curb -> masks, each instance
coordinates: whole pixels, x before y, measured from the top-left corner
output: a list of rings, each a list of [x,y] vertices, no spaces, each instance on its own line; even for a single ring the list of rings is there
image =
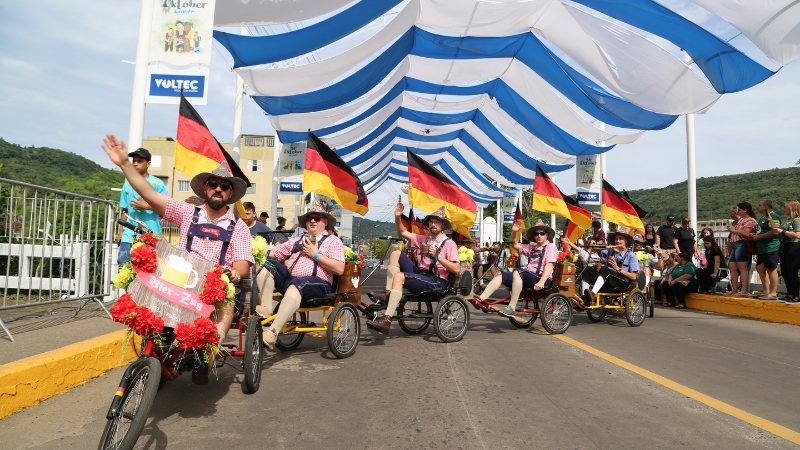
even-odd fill
[[[772,300],[763,300],[743,298],[734,298],[715,295],[709,295],[693,293],[686,296],[686,304],[688,308],[725,314],[734,316],[745,317],[764,321],[796,325],[800,325],[800,306],[790,305]]]
[[[137,357],[130,343],[130,338],[122,345],[128,330],[121,330],[0,366],[0,419],[86,382],[91,379],[102,375],[107,371],[125,364]]]

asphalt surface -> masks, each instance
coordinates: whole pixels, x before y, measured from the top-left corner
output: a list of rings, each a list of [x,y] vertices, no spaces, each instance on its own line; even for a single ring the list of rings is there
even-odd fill
[[[184,448],[459,448],[470,449],[509,448],[724,448],[728,449],[797,448],[795,444],[547,334],[538,324],[527,330],[514,329],[504,317],[471,310],[472,327],[461,342],[444,345],[431,330],[417,336],[407,336],[395,325],[387,338],[363,327],[357,352],[345,361],[334,358],[323,339],[306,338],[297,350],[288,353],[270,352],[265,360],[261,389],[251,396],[242,393],[240,364],[232,360],[207,387],[193,385],[188,374],[166,385],[158,394],[138,446],[149,449]],[[796,388],[800,367],[798,327],[698,312],[657,307],[655,318],[647,318],[640,328],[630,328],[622,315],[613,317],[591,324],[584,313],[578,313],[565,336],[791,430],[800,431],[800,391]],[[2,448],[95,448],[102,432],[106,413],[123,368],[0,421]]]

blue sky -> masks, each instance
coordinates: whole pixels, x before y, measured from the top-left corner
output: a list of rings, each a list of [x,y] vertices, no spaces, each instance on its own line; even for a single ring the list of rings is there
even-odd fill
[[[111,165],[100,148],[101,137],[110,131],[127,140],[133,66],[121,61],[135,59],[140,2],[136,0],[101,2],[82,0],[60,1],[44,0],[33,2],[0,2],[0,138],[25,146],[47,146],[80,154],[107,167]],[[705,115],[696,115],[697,176],[704,177],[740,173],[793,166],[800,156],[800,63],[794,62],[761,84],[744,92],[725,95]],[[662,187],[686,180],[685,127],[681,118],[667,130],[647,133],[635,143],[617,147],[607,154],[608,179],[618,190]],[[209,105],[196,107],[216,137],[223,142],[230,142],[232,135],[233,94],[236,76],[230,71],[230,56],[215,42],[212,58]],[[174,136],[177,122],[177,105],[147,105],[145,135]],[[246,100],[242,132],[254,134],[274,132],[266,118],[252,100]],[[382,207],[395,197],[398,187],[394,184],[371,195],[372,210],[367,218],[388,219],[388,208]],[[575,192],[575,172],[571,170],[556,176],[556,182],[566,194]]]

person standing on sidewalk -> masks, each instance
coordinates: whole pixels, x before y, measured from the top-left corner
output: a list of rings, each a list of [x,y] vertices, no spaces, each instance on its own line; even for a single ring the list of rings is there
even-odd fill
[[[691,223],[691,219],[687,216],[683,216],[680,228],[676,228],[674,239],[674,245],[681,252],[688,254],[690,259],[694,256],[699,259],[699,254],[695,231],[694,229],[690,227]]]
[[[656,245],[660,248],[665,250],[668,254],[677,251],[674,241],[677,228],[674,223],[676,218],[673,214],[666,217],[666,225],[661,225],[656,232]]]
[[[729,242],[731,246],[731,251],[729,261],[729,271],[731,283],[731,291],[723,295],[737,297],[747,297],[749,293],[750,266],[752,261],[752,256],[748,253],[746,241],[752,240],[752,233],[756,226],[752,205],[748,202],[740,202],[736,208],[736,219],[727,227],[730,233],[729,238]],[[741,285],[741,290],[739,290],[739,282]]]
[[[778,275],[777,270],[779,259],[780,242],[778,236],[778,232],[774,229],[773,224],[780,224],[780,216],[773,211],[773,205],[771,200],[764,199],[758,202],[758,209],[762,216],[757,223],[755,235],[752,237],[756,242],[758,250],[756,271],[757,269],[762,285],[762,290],[761,294],[758,298],[764,300],[777,300]]]
[[[123,184],[119,204],[123,213],[122,219],[126,221],[129,217],[145,224],[155,235],[160,235],[162,229],[159,216],[148,203],[139,196],[127,180]],[[149,174],[148,170],[151,164],[151,155],[149,151],[143,148],[139,148],[127,155],[132,159],[133,168],[150,183],[155,191],[161,194],[168,195],[167,187],[161,179]],[[130,253],[134,237],[134,232],[126,227],[119,225],[116,239],[119,243],[118,264],[121,265],[130,261]]]
[[[783,247],[783,251],[780,259],[781,271],[785,281],[787,289],[786,303],[796,304],[800,304],[800,279],[797,274],[800,269],[800,202],[797,200],[788,200],[785,204],[785,212],[788,217],[780,226],[775,228],[781,238]]]

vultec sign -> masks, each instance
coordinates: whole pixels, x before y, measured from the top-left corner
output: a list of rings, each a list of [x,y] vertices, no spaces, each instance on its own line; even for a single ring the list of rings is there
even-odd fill
[[[150,81],[149,91],[151,95],[180,97],[181,90],[185,97],[197,97],[201,98],[205,96],[205,77],[199,76],[180,75],[158,74],[151,74]]]
[[[284,193],[298,193],[302,192],[302,181],[280,181],[279,192]]]

